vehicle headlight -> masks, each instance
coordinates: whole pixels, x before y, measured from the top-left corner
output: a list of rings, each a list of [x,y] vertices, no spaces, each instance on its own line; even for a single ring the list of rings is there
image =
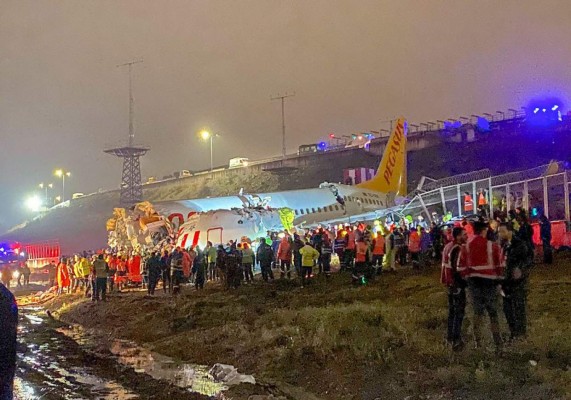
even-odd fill
[[[20,275],[20,272],[18,271],[13,271],[12,276],[13,279],[18,279]]]

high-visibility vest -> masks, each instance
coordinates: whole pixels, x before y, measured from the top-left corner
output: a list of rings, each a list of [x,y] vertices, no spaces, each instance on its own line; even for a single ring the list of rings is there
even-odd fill
[[[409,236],[409,252],[413,253],[417,253],[420,252],[420,237],[416,231],[414,229]]]
[[[467,278],[481,278],[493,280],[498,280],[503,279],[504,273],[500,246],[492,242],[481,236],[475,236],[466,246],[466,254],[465,269],[462,275]]]
[[[466,212],[475,210],[474,209],[474,205],[472,197],[468,194],[464,196],[464,211]]]
[[[479,195],[478,200],[478,205],[480,206],[488,204],[485,196],[483,192],[482,191]]]
[[[365,262],[367,261],[366,257],[368,248],[367,244],[364,242],[358,242],[356,246],[356,254],[355,261],[358,262]]]
[[[352,231],[347,234],[347,244],[346,249],[350,250],[354,250],[356,245],[356,235],[354,231]]]
[[[449,242],[444,248],[442,255],[441,278],[441,283],[451,287],[454,283],[454,273],[451,262],[451,254],[454,249],[460,247],[460,245],[454,242]],[[459,254],[459,257],[457,265],[457,272],[463,274],[465,269],[463,266],[464,262],[462,254]]]
[[[373,255],[379,256],[385,254],[385,240],[383,236],[379,234],[377,238],[375,239],[374,244],[373,251]]]

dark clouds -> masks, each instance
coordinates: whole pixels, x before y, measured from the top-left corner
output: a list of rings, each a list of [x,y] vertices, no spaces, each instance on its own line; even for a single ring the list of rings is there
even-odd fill
[[[281,153],[279,103],[269,101],[270,94],[295,90],[297,96],[287,101],[288,149],[293,152],[299,144],[315,142],[329,132],[345,133],[386,127],[381,121],[402,114],[418,122],[519,107],[537,93],[568,98],[571,58],[571,1],[460,1],[453,0],[319,1],[206,0],[202,1],[48,1],[0,0],[0,210],[0,226],[22,218],[21,200],[59,166],[71,170],[70,191],[90,192],[119,185],[121,163],[101,151],[126,140],[128,128],[127,74],[114,66],[141,56],[146,62],[135,67],[136,141],[153,147],[143,162],[143,174],[161,176],[178,169],[200,169],[209,166],[208,148],[197,139],[196,131],[207,126],[223,135],[215,145],[215,163],[222,164],[236,155],[257,158]]]

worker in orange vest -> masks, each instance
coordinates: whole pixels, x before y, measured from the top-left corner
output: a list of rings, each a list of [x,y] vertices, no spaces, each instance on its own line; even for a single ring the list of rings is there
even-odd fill
[[[353,228],[349,227],[347,230],[346,240],[345,255],[345,266],[348,268],[352,268],[355,257],[356,247],[356,234]]]
[[[487,204],[487,200],[486,198],[483,190],[480,190],[478,197],[478,206],[484,206]]]
[[[420,251],[420,242],[421,240],[417,230],[412,228],[409,235],[409,240],[408,251],[410,251],[413,268],[418,269],[420,265],[420,261],[419,257]]]
[[[364,276],[366,282],[370,277],[369,268],[371,257],[371,252],[369,247],[364,240],[364,238],[360,238],[358,242],[356,242],[355,253],[355,264],[354,271],[352,275],[352,279],[354,283],[361,282]]]
[[[379,231],[373,241],[373,247],[372,266],[376,269],[378,274],[380,274],[382,266],[384,254],[385,254],[385,239],[382,231]]]
[[[474,315],[473,330],[477,348],[482,346],[482,330],[484,315],[488,314],[490,321],[490,327],[497,351],[501,351],[502,347],[497,301],[498,293],[501,288],[500,283],[504,276],[504,269],[499,245],[487,240],[488,224],[481,222],[475,222],[474,227],[475,237],[466,244],[466,259],[465,268],[461,275],[468,280],[468,287],[471,295]]]
[[[474,203],[472,198],[469,192],[465,192],[464,197],[464,212],[467,213],[473,213],[474,209]]]

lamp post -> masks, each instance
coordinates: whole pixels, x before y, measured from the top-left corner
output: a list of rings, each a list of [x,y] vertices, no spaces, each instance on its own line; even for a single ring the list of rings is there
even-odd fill
[[[61,200],[62,202],[65,201],[65,178],[71,176],[71,174],[69,171],[65,171],[61,169],[59,169],[55,171],[55,175],[61,178],[62,178],[62,193]]]
[[[210,142],[210,171],[212,174],[213,168],[213,138],[220,136],[217,134],[213,134],[211,133],[207,130],[202,130],[200,133],[200,137],[205,141],[209,140]]]
[[[47,208],[48,200],[48,189],[53,189],[53,184],[51,183],[48,184],[40,183],[39,186],[40,189],[45,189],[45,202]]]

